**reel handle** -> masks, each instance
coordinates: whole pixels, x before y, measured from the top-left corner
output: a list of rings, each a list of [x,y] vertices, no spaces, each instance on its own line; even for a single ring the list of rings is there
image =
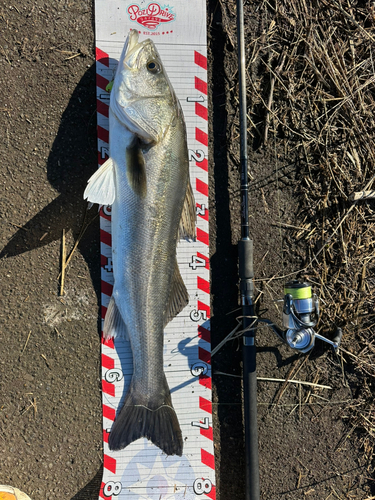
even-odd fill
[[[332,339],[334,343],[336,343],[338,348],[340,346],[343,334],[342,328],[336,327],[335,334],[334,338]]]
[[[337,327],[335,331],[335,337],[331,340],[330,340],[325,337],[324,337],[317,333],[315,333],[315,337],[329,344],[333,347],[333,348],[336,353],[340,345],[342,337],[343,334],[342,329]]]

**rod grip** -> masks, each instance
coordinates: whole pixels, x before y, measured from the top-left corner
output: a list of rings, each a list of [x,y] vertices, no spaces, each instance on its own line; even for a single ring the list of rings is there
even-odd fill
[[[239,260],[240,291],[244,295],[252,297],[254,292],[253,283],[254,272],[253,267],[253,241],[250,239],[241,239],[238,244]]]
[[[253,264],[253,241],[250,239],[241,239],[238,244],[239,260],[239,275],[240,279],[253,279],[254,275]]]
[[[256,349],[255,345],[248,345],[244,344],[243,349],[243,376],[244,398],[244,413],[245,435],[246,467],[246,489],[245,496],[246,500],[260,500],[260,495],[259,461],[258,442],[257,400],[257,386],[256,363]]]

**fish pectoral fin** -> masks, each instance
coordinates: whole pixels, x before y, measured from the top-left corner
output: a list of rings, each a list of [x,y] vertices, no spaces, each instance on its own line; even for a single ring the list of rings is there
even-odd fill
[[[127,176],[130,186],[136,194],[143,198],[147,195],[147,182],[146,173],[145,162],[141,146],[141,142],[138,137],[134,137],[131,143],[126,149],[126,156]]]
[[[103,335],[105,339],[114,338],[123,338],[128,341],[129,340],[129,336],[125,322],[123,320],[119,310],[116,304],[114,297],[112,296],[110,300],[108,308],[105,317],[103,329]]]
[[[189,301],[189,295],[180,273],[176,258],[175,262],[174,273],[172,278],[171,291],[168,305],[164,315],[164,327],[178,314],[185,308]]]
[[[196,209],[194,196],[189,178],[188,182],[186,194],[182,212],[179,228],[178,237],[180,239],[187,238],[195,241],[196,233],[195,229],[196,221]]]
[[[89,178],[83,197],[90,202],[105,205],[110,205],[114,202],[115,196],[115,190],[114,167],[112,158],[110,158]]]

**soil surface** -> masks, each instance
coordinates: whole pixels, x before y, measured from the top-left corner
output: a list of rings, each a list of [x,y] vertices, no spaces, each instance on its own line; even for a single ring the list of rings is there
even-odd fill
[[[63,499],[97,499],[102,473],[102,440],[99,325],[100,285],[99,228],[96,209],[87,212],[81,196],[88,178],[97,169],[94,46],[94,10],[92,0],[21,0],[0,5],[0,79],[2,91],[0,102],[0,225],[1,339],[0,374],[0,483],[16,486],[36,500]],[[320,343],[309,357],[294,353],[282,345],[267,327],[258,330],[258,377],[284,379],[294,366],[293,378],[331,387],[324,390],[290,383],[281,395],[282,382],[258,381],[259,456],[262,499],[367,499],[372,493],[367,461],[362,455],[359,438],[347,423],[346,409],[355,396],[356,375],[343,370],[338,358]],[[212,321],[212,338],[215,346],[237,325],[236,317],[240,315],[238,296],[237,243],[240,237],[238,105],[235,31],[226,32],[221,3],[208,1],[208,22],[211,153],[210,170]],[[299,175],[297,166],[288,159],[271,131],[267,149],[259,146],[256,135],[249,136],[251,233],[254,240],[258,314],[280,323],[281,309],[275,299],[282,298],[282,279],[273,279],[299,270],[305,252],[289,236],[287,225],[298,224],[298,201],[294,187]],[[241,343],[236,339],[226,344],[213,358],[214,429],[218,495],[221,500],[244,498],[244,440],[242,420]],[[246,5],[247,44],[263,33],[265,21],[259,10],[262,1]],[[79,243],[65,275],[64,297],[59,297],[62,232],[69,252],[79,238]]]

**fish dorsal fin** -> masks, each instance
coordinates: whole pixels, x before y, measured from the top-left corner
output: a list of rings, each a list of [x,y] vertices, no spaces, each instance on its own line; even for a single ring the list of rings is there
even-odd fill
[[[116,304],[114,297],[112,296],[110,300],[108,308],[105,317],[103,329],[103,335],[105,339],[114,338],[124,338],[125,340],[129,340],[129,337],[126,325],[123,320],[119,310]]]
[[[172,279],[170,296],[168,305],[164,315],[164,327],[178,314],[182,311],[189,301],[189,295],[180,273],[177,262],[177,257],[175,260],[174,271]]]
[[[145,163],[141,146],[140,140],[135,136],[131,143],[126,149],[126,157],[127,175],[129,183],[134,192],[142,198],[146,197],[147,191],[147,183]]]
[[[187,238],[195,241],[196,209],[194,195],[192,189],[191,184],[189,179],[183,208],[179,227],[178,239]]]
[[[83,197],[90,202],[105,205],[110,205],[114,202],[115,196],[114,166],[112,158],[109,158],[89,179]]]

